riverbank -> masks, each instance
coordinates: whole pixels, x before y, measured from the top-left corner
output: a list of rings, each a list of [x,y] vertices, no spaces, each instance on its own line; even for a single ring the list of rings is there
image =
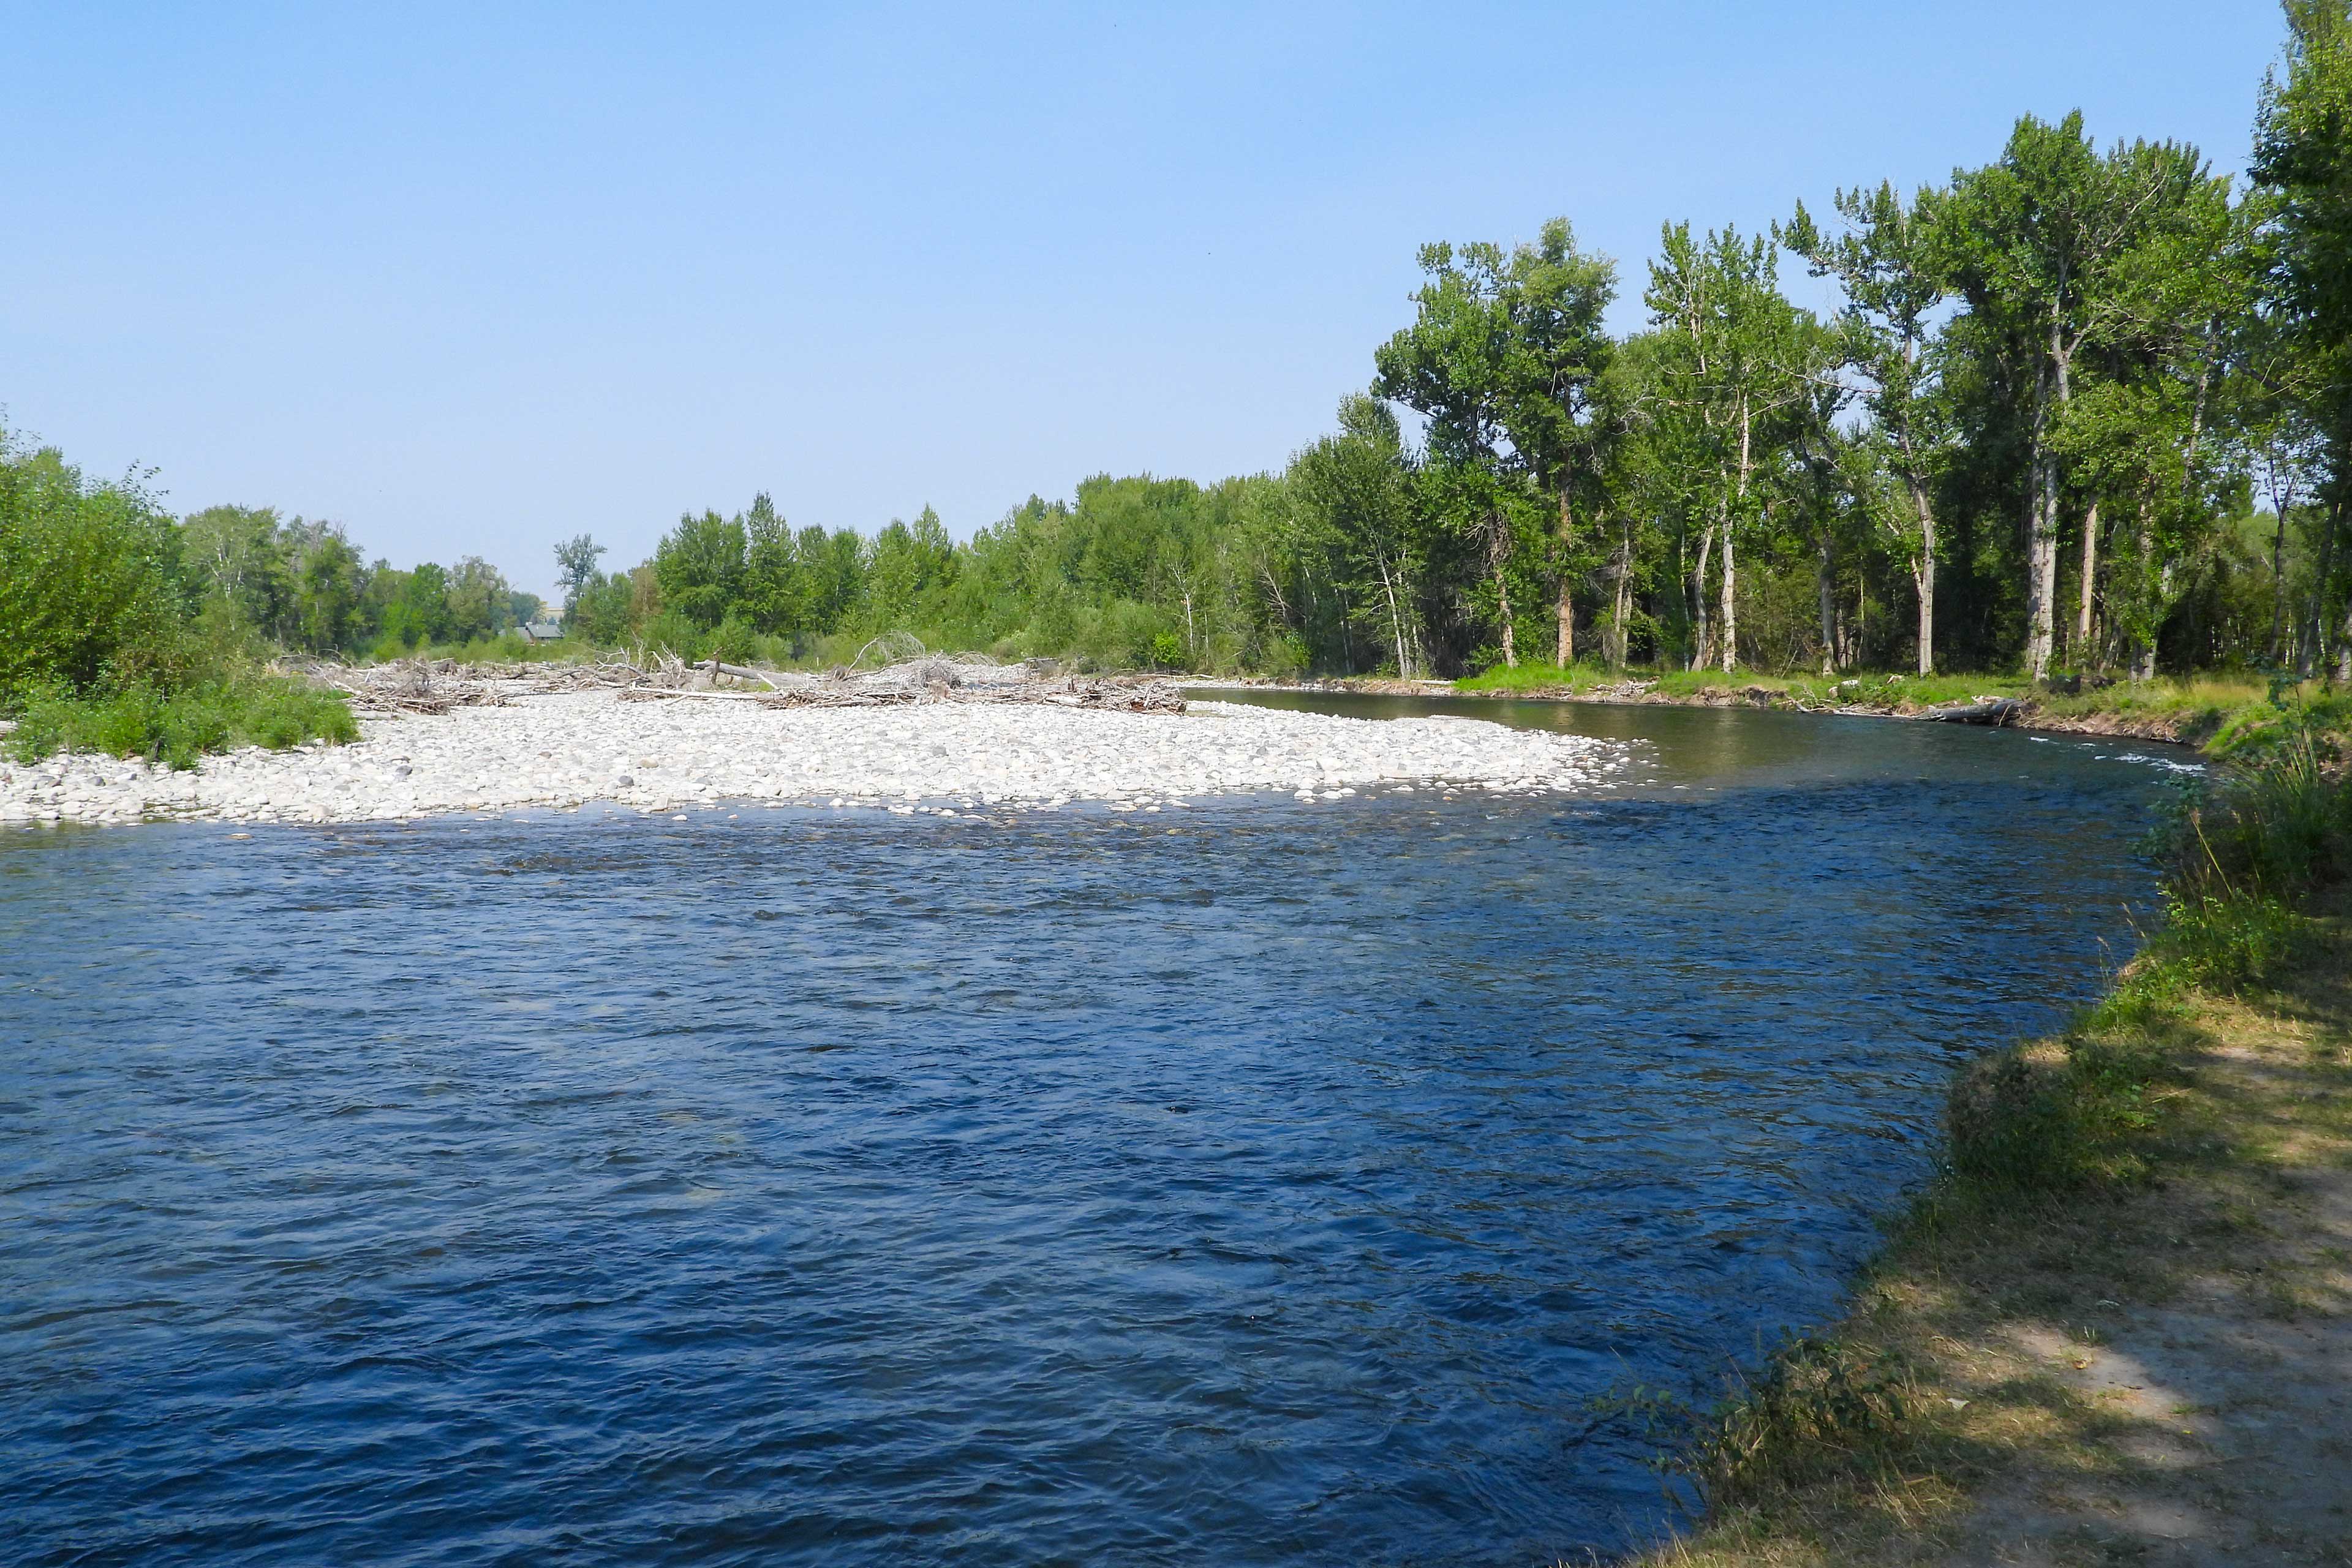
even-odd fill
[[[629,700],[609,690],[524,695],[440,713],[362,719],[355,743],[231,752],[184,771],[83,752],[31,763],[0,763],[0,823],[127,823],[156,818],[300,822],[391,820],[447,813],[574,807],[600,799],[649,813],[732,799],[952,813],[980,808],[1034,809],[1085,803],[1150,810],[1211,795],[1280,794],[1312,801],[1441,786],[1519,793],[1613,788],[1637,776],[1634,750],[1621,743],[1441,719],[1376,721],[1206,702],[1178,714],[941,702],[873,708],[770,708],[751,700],[677,698]]]
[[[1698,671],[1643,673],[1523,665],[1456,681],[1360,678],[1278,682],[1241,679],[1215,684],[1381,695],[1449,696],[1616,705],[1756,708],[1911,720],[1989,699],[2019,704],[2005,721],[2021,728],[2203,746],[2227,736],[2235,721],[2269,709],[2269,687],[2251,679],[2204,678],[2053,688],[2005,677],[1878,674],[1814,679]]]
[[[1905,1214],[1835,1329],[1786,1351],[1701,1427],[1689,1465],[1711,1503],[1705,1528],[1642,1562],[1735,1568],[1837,1563],[2342,1563],[2352,1530],[2352,901],[2339,889],[2298,921],[2249,900],[2190,901],[2097,1007],[2064,1034],[1980,1061],[1955,1089],[1948,1169]]]

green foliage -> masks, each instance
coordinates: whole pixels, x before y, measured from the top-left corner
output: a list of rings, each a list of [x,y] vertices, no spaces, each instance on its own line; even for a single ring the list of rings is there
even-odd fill
[[[281,749],[319,740],[343,743],[358,738],[357,726],[341,697],[298,680],[245,671],[165,688],[142,682],[102,687],[78,693],[59,688],[30,693],[20,709],[18,727],[5,738],[10,752],[20,760],[34,761],[61,750],[86,751],[158,763],[180,769],[193,768],[202,754],[247,745]]]
[[[180,658],[181,611],[176,540],[169,522],[134,485],[91,483],[52,449],[25,450],[0,429],[0,710],[37,689],[85,687],[112,675],[158,675]]]
[[[677,529],[664,538],[653,562],[664,605],[698,629],[716,626],[742,598],[747,567],[747,532],[742,521],[723,519],[715,511],[682,517]]]

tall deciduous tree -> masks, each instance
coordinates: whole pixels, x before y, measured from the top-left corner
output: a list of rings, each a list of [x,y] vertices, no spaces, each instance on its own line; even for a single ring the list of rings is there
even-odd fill
[[[1924,676],[1935,668],[1935,587],[1938,542],[1933,494],[1947,432],[1935,401],[1938,363],[1933,315],[1947,295],[1930,231],[1935,194],[1922,189],[1908,204],[1887,181],[1873,191],[1839,190],[1833,200],[1845,229],[1834,237],[1823,234],[1800,202],[1790,224],[1774,228],[1776,239],[1805,258],[1813,276],[1835,278],[1845,296],[1842,321],[1846,359],[1866,380],[1865,400],[1876,438],[1885,446],[1883,469],[1901,482],[1908,514],[1875,510],[1906,556],[1916,602],[1916,670]]]
[[[1738,542],[1753,526],[1758,498],[1753,481],[1761,457],[1757,441],[1765,425],[1805,397],[1809,384],[1804,371],[1811,319],[1779,292],[1774,250],[1764,237],[1744,239],[1732,228],[1711,232],[1698,243],[1685,223],[1666,226],[1645,299],[1659,336],[1655,367],[1661,402],[1677,416],[1688,446],[1711,474],[1710,510],[1692,573],[1696,666],[1706,663],[1711,639],[1706,616],[1706,581],[1711,554],[1720,548],[1720,618],[1712,643],[1725,672],[1738,664]]]
[[[2336,579],[2342,574],[2346,520],[2352,492],[2352,9],[2342,0],[2286,0],[2284,8],[2289,29],[2284,77],[2273,72],[2264,83],[2250,174],[2273,201],[2266,298],[2285,339],[2303,359],[2301,400],[2318,436],[2321,505],[2325,516],[2311,589],[2300,617],[2298,661],[2305,675],[2325,658],[2331,631],[2343,649],[2338,679],[2352,679],[2352,595],[2346,595],[2342,626],[2336,626]]]
[[[597,568],[598,559],[606,552],[605,547],[596,544],[589,534],[583,533],[558,544],[554,552],[559,568],[558,584],[563,594],[563,613],[567,622],[574,618],[583,594],[598,584],[600,577]]]
[[[1485,242],[1455,247],[1441,243],[1423,247],[1419,260],[1427,281],[1412,295],[1417,319],[1376,351],[1374,395],[1404,404],[1427,418],[1432,484],[1427,489],[1453,526],[1475,542],[1494,593],[1504,663],[1517,667],[1516,622],[1510,594],[1519,525],[1505,476],[1509,454],[1507,417],[1517,395],[1513,377],[1514,330],[1507,300],[1507,260],[1500,247]]]
[[[1569,220],[1556,217],[1544,225],[1537,244],[1514,247],[1502,276],[1498,300],[1507,324],[1501,371],[1501,418],[1512,446],[1532,481],[1548,490],[1557,502],[1558,524],[1552,550],[1556,595],[1556,662],[1565,667],[1574,658],[1574,587],[1590,564],[1599,535],[1580,536],[1575,518],[1580,506],[1596,521],[1604,498],[1605,445],[1612,430],[1594,402],[1616,348],[1602,319],[1618,289],[1614,261],[1579,250]]]
[[[1325,437],[1295,456],[1288,473],[1305,531],[1333,559],[1337,574],[1349,580],[1351,602],[1365,606],[1392,648],[1397,674],[1409,679],[1427,668],[1417,612],[1425,550],[1421,539],[1412,465],[1392,410],[1373,397],[1356,395],[1340,404],[1338,434]]]
[[[2126,314],[2134,254],[2175,223],[2210,181],[2196,150],[2179,143],[2133,142],[2101,156],[2091,144],[2078,111],[2054,126],[2030,115],[2020,119],[2000,160],[1982,169],[1958,172],[1934,229],[1948,278],[1981,327],[1975,340],[2010,357],[2023,373],[2013,377],[2030,389],[2026,423],[2027,503],[2025,665],[2032,679],[2046,678],[2053,657],[2062,500],[2066,488],[2058,428],[2074,395],[2078,364],[2086,346]]]

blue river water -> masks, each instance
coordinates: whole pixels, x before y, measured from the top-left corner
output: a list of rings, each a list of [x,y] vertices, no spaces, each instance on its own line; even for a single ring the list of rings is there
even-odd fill
[[[0,835],[0,1553],[7,1563],[1533,1563],[1653,1537],[1673,1515],[1649,1447],[1601,1397],[1638,1384],[1704,1399],[1784,1331],[1829,1318],[1882,1213],[1927,1172],[1941,1085],[1967,1054],[2053,1023],[2126,954],[2152,880],[2134,851],[2167,773],[2148,748],[1785,714],[1479,706],[1463,711],[1635,740],[1648,785],[1601,798],[1205,802],[1186,813],[927,818],[744,807],[674,823],[614,813],[380,827],[52,829]],[[1371,715],[1427,705],[1323,701]]]

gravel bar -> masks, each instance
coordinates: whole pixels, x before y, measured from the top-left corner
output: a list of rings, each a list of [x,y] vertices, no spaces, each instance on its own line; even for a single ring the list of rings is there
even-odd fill
[[[1200,701],[1183,714],[1140,714],[1035,705],[927,704],[908,707],[777,710],[742,701],[683,700],[623,702],[602,691],[523,697],[506,706],[461,708],[443,715],[364,720],[359,742],[215,756],[191,773],[84,753],[0,766],[0,823],[128,823],[163,819],[305,823],[400,820],[442,814],[574,807],[601,800],[653,814],[733,800],[947,814],[982,808],[1049,809],[1081,802],[1120,809],[1160,809],[1210,796],[1281,794],[1319,802],[1437,786],[1517,792],[1581,792],[1630,783],[1636,750],[1628,744],[1457,718],[1366,720]]]

